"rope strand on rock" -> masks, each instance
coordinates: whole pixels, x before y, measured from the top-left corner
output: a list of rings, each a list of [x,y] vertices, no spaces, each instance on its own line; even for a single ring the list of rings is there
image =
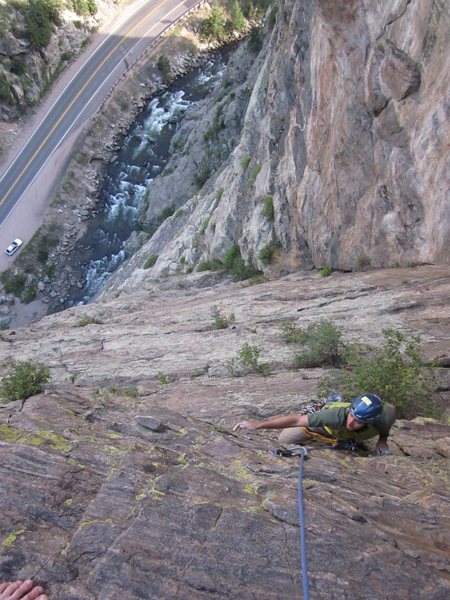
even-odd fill
[[[300,456],[298,478],[298,507],[300,530],[300,564],[302,577],[303,593],[303,600],[309,600],[309,586],[308,569],[306,547],[306,541],[304,517],[302,488],[303,472],[303,463],[307,453],[306,448],[300,446]]]

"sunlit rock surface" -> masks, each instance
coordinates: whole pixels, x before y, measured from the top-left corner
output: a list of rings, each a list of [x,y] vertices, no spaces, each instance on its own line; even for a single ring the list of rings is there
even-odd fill
[[[320,276],[316,273],[296,273],[273,282],[247,287],[214,280],[208,273],[164,279],[157,285],[144,277],[116,297],[48,317],[26,329],[1,333],[0,356],[40,360],[50,366],[53,378],[44,394],[0,407],[0,498],[3,512],[0,527],[0,578],[33,577],[45,583],[52,600],[250,598],[274,599],[300,596],[299,539],[297,504],[297,459],[280,459],[268,452],[276,443],[276,432],[231,432],[233,424],[244,417],[259,418],[298,410],[315,396],[320,369],[292,371],[293,350],[280,337],[281,322],[291,319],[302,325],[325,316],[343,327],[346,339],[380,341],[383,327],[423,334],[423,352],[447,365],[449,342],[449,267],[423,267]],[[427,419],[398,421],[390,440],[393,456],[352,455],[325,448],[312,449],[305,465],[304,487],[311,594],[314,598],[441,599],[448,598],[449,508],[448,470],[450,427]],[[261,361],[269,363],[274,374],[265,378],[254,372],[233,378],[224,366],[246,342],[261,348]],[[212,330],[212,305],[237,318],[232,328]],[[439,368],[440,398],[449,401],[448,367]],[[104,323],[79,327],[86,314]]]

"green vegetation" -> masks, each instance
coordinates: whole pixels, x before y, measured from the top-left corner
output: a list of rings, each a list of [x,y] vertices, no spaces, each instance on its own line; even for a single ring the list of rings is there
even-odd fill
[[[88,316],[86,316],[82,317],[74,326],[75,327],[83,327],[92,324],[103,324],[103,321],[100,320],[95,317],[86,315]]]
[[[205,41],[224,41],[227,32],[226,29],[227,18],[224,10],[217,1],[213,1],[210,13],[203,23],[201,31],[202,36]]]
[[[21,300],[26,304],[27,304],[35,300],[37,296],[37,283],[36,281],[32,281],[25,289],[21,297]]]
[[[256,178],[260,171],[262,167],[258,164],[257,164],[251,169],[249,177],[249,182],[253,184],[255,182]]]
[[[158,377],[158,381],[162,384],[168,384],[172,381],[171,380],[170,376],[161,371],[158,371],[157,375]]]
[[[197,166],[197,170],[195,172],[193,176],[193,180],[196,185],[198,190],[200,190],[212,174],[212,167],[209,162],[207,157],[204,157],[201,163]]]
[[[249,39],[247,44],[250,51],[256,54],[261,50],[263,42],[263,36],[262,31],[260,27],[253,27],[250,33]]]
[[[14,274],[9,270],[2,272],[1,276],[1,280],[5,294],[12,294],[17,297],[20,298],[25,289],[26,277],[25,273],[20,273]]]
[[[109,392],[126,398],[138,398],[138,389],[136,386],[122,387],[123,386],[110,385],[108,389]]]
[[[421,354],[419,337],[409,337],[398,331],[391,329],[383,330],[384,340],[383,345],[377,347],[368,345],[351,345],[349,349],[345,368],[334,377],[324,379],[321,383],[321,389],[325,391],[330,390],[337,385],[344,396],[350,398],[365,390],[369,390],[378,395],[384,400],[395,405],[398,417],[409,418],[419,414],[427,416],[436,416],[437,409],[432,400],[432,394],[436,385],[435,377],[431,367],[425,360]]]
[[[216,259],[209,259],[211,260],[202,261],[198,263],[196,270],[197,272],[201,272],[209,270],[214,271],[218,271],[223,269],[223,264],[220,260]]]
[[[332,389],[339,389],[345,398],[351,398],[365,391],[369,391],[379,395],[384,401],[395,404],[399,418],[410,418],[418,414],[429,416],[437,416],[439,411],[432,397],[433,392],[436,387],[436,381],[432,366],[425,361],[420,350],[420,337],[411,337],[390,328],[383,331],[384,339],[383,345],[353,344],[344,342],[341,330],[332,321],[321,319],[299,329],[293,322],[286,322],[282,328],[282,336],[286,342],[302,345],[303,350],[295,356],[294,364],[296,368],[336,367],[332,373],[321,379],[318,387],[321,394],[328,395]]]
[[[156,220],[159,225],[163,223],[164,221],[175,213],[175,206],[171,205],[165,208],[157,215]]]
[[[11,64],[10,68],[11,72],[17,75],[23,75],[26,71],[27,69],[25,61],[23,57],[19,56],[14,56],[11,60]]]
[[[211,312],[213,320],[212,327],[213,329],[218,330],[225,329],[235,322],[235,317],[234,312],[227,316],[221,313],[220,309],[215,305],[211,307]]]
[[[92,15],[92,16],[96,14],[98,10],[95,0],[69,0],[69,4],[73,11],[77,14],[81,16],[87,16]]]
[[[243,171],[247,170],[251,160],[251,157],[247,155],[240,159],[240,165]]]
[[[370,258],[365,255],[360,255],[356,258],[353,270],[356,271],[361,271],[366,269],[370,267],[371,263]]]
[[[322,277],[326,277],[330,276],[333,272],[333,268],[331,266],[327,265],[327,266],[322,267],[319,272]]]
[[[274,214],[273,199],[271,196],[267,196],[263,199],[261,213],[263,217],[270,221],[274,221]]]
[[[310,324],[304,328],[298,328],[294,323],[290,322],[285,323],[282,328],[282,337],[287,342],[301,345],[303,348],[301,352],[297,353],[294,359],[294,366],[297,368],[308,368],[330,366],[335,367],[339,367],[345,363],[347,358],[347,347],[342,338],[342,330],[335,325],[332,321],[325,319],[321,319]]]
[[[169,59],[164,55],[160,55],[157,62],[157,67],[161,74],[162,78],[165,83],[169,83],[173,77]]]
[[[2,72],[0,75],[0,101],[2,101],[10,105],[13,101],[13,99],[8,81],[6,77]]]
[[[274,253],[277,247],[273,244],[270,244],[265,246],[259,251],[258,258],[262,261],[267,263],[271,263],[272,262]]]
[[[246,26],[246,21],[241,7],[239,3],[236,0],[231,4],[230,13],[229,30],[234,31],[241,32],[245,30]]]
[[[223,259],[223,268],[232,275],[234,281],[240,281],[245,280],[260,274],[260,272],[255,269],[250,265],[247,265],[241,255],[239,246],[234,243],[225,253]]]
[[[54,25],[59,23],[59,11],[61,7],[61,0],[28,0],[25,10],[25,22],[27,30],[27,34],[33,46],[39,50],[47,47],[50,41]]]
[[[209,224],[210,219],[209,217],[205,217],[207,218],[203,219],[199,232],[200,235],[204,235],[205,232]]]
[[[0,379],[0,402],[4,403],[15,400],[24,400],[41,392],[43,388],[43,384],[49,380],[50,376],[48,367],[40,363],[35,363],[31,361],[13,361],[9,372]]]
[[[150,268],[154,266],[158,259],[158,255],[153,254],[149,256],[144,263],[143,268],[146,269]]]
[[[234,377],[239,375],[241,371],[248,372],[258,372],[264,376],[268,376],[271,374],[270,367],[267,363],[259,363],[259,359],[261,351],[259,347],[246,343],[239,351],[237,356],[225,362],[225,366],[229,373]]]

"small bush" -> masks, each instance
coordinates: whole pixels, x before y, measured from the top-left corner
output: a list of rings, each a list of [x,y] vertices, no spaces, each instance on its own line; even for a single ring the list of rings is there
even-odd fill
[[[261,50],[263,43],[263,33],[259,27],[255,27],[251,30],[247,45],[248,49],[252,52],[256,54]]]
[[[262,216],[266,218],[267,220],[272,221],[274,220],[274,215],[273,198],[270,196],[266,196],[263,200],[263,202],[261,212]]]
[[[246,343],[240,350],[237,356],[225,362],[225,366],[229,372],[233,377],[238,376],[242,371],[247,372],[257,371],[264,376],[269,376],[271,373],[270,366],[266,363],[259,363],[259,357],[262,350],[258,347]]]
[[[171,205],[162,210],[156,217],[156,222],[157,220],[158,225],[162,224],[165,220],[172,216],[175,212],[175,206]]]
[[[37,296],[37,283],[36,281],[32,281],[24,291],[21,297],[22,302],[26,304],[27,304],[35,300]]]
[[[246,264],[241,255],[239,245],[235,244],[228,248],[224,255],[223,262],[224,269],[232,275],[234,281],[242,281],[260,274],[260,272],[255,269],[250,265]]]
[[[242,9],[237,0],[234,0],[231,6],[230,12],[230,16],[229,27],[232,31],[236,31],[241,32],[245,29],[246,25],[245,18],[243,14]]]
[[[13,102],[13,98],[11,93],[10,86],[6,77],[3,73],[0,73],[0,101],[2,101],[8,104],[10,104]]]
[[[158,377],[158,381],[162,384],[168,384],[172,381],[171,380],[170,376],[161,371],[158,371],[157,375]]]
[[[370,267],[371,263],[370,258],[364,255],[360,255],[356,258],[353,270],[356,271],[361,271],[366,269]]]
[[[213,318],[212,328],[216,330],[226,329],[235,322],[235,317],[234,312],[227,316],[221,313],[220,309],[215,305],[211,309],[212,318]]]
[[[251,160],[251,157],[247,155],[240,159],[240,165],[243,171],[245,171],[248,167]]]
[[[98,9],[95,0],[70,0],[70,4],[73,11],[77,14],[81,16],[95,15]]]
[[[223,259],[223,265],[225,270],[231,271],[236,260],[240,258],[241,256],[240,250],[238,244],[234,244],[228,248],[225,253]]]
[[[214,271],[218,271],[223,269],[223,264],[220,260],[214,259],[210,259],[212,260],[202,261],[198,263],[196,270],[197,272],[201,272],[209,270]]]
[[[84,316],[73,326],[78,327],[82,327],[86,326],[90,324],[103,324],[103,321],[91,316]]]
[[[214,2],[209,15],[202,25],[202,37],[208,41],[222,41],[226,35],[226,17],[223,9],[218,2]]]
[[[43,388],[43,384],[49,380],[50,377],[49,368],[40,363],[35,363],[31,361],[18,361],[13,363],[10,371],[0,379],[0,397],[2,404],[14,400],[24,400],[41,392]]]
[[[256,370],[258,366],[258,362],[261,351],[257,346],[253,346],[249,344],[245,344],[241,349],[239,353],[239,357],[244,368],[251,368]]]
[[[435,408],[432,399],[432,394],[436,384],[435,377],[431,367],[427,365],[420,351],[420,337],[409,337],[398,331],[391,329],[383,330],[384,338],[384,344],[378,347],[370,346],[360,347],[356,345],[350,348],[346,369],[334,381],[345,396],[350,398],[366,390],[376,393],[385,401],[394,404],[397,410],[397,416],[403,418],[410,418],[419,414],[425,415],[434,414]],[[324,392],[326,383],[330,389],[334,387],[331,379],[324,379],[321,383],[321,388]]]
[[[26,276],[24,273],[19,273],[14,275],[9,271],[4,271],[1,275],[1,280],[5,294],[12,294],[17,297],[20,298],[23,293],[25,288]]]
[[[33,46],[39,50],[47,47],[50,41],[53,30],[53,26],[59,22],[59,10],[61,6],[60,0],[28,0],[25,10],[25,21],[27,29],[27,34]]]
[[[11,66],[10,68],[11,72],[17,75],[21,75],[25,73],[27,69],[26,63],[23,57],[19,56],[16,56],[11,59]]]
[[[200,235],[204,235],[205,232],[209,224],[210,218],[208,217],[204,219],[201,225],[199,232]]]
[[[124,397],[130,398],[134,398],[138,397],[139,392],[137,387],[135,386],[125,387],[113,385],[111,385],[108,389],[109,392]]]
[[[325,277],[329,276],[332,274],[333,270],[331,266],[327,265],[327,266],[322,267],[319,272],[320,272],[320,276]]]
[[[154,266],[158,259],[158,255],[153,254],[149,256],[144,263],[143,268],[146,269],[150,268]]]
[[[55,274],[56,267],[55,263],[49,263],[45,265],[43,269],[43,274],[50,278]]]
[[[258,175],[261,170],[261,165],[257,164],[251,169],[251,171],[249,175],[249,181],[250,183],[254,183]]]
[[[268,263],[272,263],[274,253],[277,247],[272,244],[270,244],[265,246],[259,251],[258,258],[262,261]]]
[[[305,333],[303,329],[297,327],[294,322],[290,321],[286,321],[282,326],[281,331],[281,335],[283,339],[286,343],[298,343],[303,344],[305,341]]]
[[[160,72],[164,82],[169,83],[172,78],[172,73],[170,63],[168,57],[164,55],[160,55],[157,62],[157,67]]]
[[[339,367],[345,363],[348,351],[347,346],[342,339],[342,330],[335,325],[332,321],[325,319],[321,319],[310,324],[304,329],[296,328],[295,325],[284,324],[282,334],[285,340],[291,343],[298,343],[305,348],[295,356],[294,361],[295,368],[309,368],[329,366]]]
[[[200,190],[203,186],[208,180],[212,172],[212,168],[206,158],[204,158],[200,165],[198,165],[197,169],[193,175],[193,180],[198,190]]]

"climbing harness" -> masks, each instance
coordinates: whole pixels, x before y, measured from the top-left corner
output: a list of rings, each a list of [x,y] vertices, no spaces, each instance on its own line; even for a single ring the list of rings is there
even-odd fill
[[[322,434],[318,432],[313,431],[306,427],[301,427],[302,431],[308,435],[308,437],[312,438],[313,439],[324,443],[325,444],[333,446],[335,445],[337,440],[333,437],[329,437]]]

